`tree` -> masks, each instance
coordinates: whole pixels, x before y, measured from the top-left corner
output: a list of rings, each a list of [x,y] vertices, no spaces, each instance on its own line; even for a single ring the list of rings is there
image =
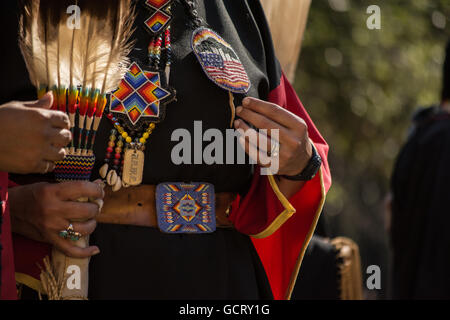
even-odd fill
[[[445,46],[450,34],[449,30],[450,4],[448,0],[386,1],[323,0],[312,1],[296,78],[295,87],[308,111],[330,146],[330,164],[334,181],[323,212],[333,236],[342,235],[349,236],[359,244],[362,257],[363,270],[369,265],[380,265],[382,274],[382,291],[378,294],[384,297],[388,276],[388,238],[384,228],[383,199],[389,191],[389,181],[394,161],[401,146],[404,142],[412,113],[419,106],[424,106],[439,102],[441,86],[441,72]],[[370,15],[366,11],[370,5],[379,5],[381,16],[381,29],[369,29],[366,22]]]

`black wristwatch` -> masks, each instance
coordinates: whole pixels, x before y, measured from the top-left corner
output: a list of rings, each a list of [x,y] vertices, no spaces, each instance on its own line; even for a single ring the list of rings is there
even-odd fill
[[[312,152],[313,152],[312,156],[307,165],[300,174],[292,176],[283,175],[282,177],[289,180],[298,181],[308,181],[313,179],[317,173],[320,168],[322,163],[322,159],[318,153],[317,152],[314,146],[312,146]]]

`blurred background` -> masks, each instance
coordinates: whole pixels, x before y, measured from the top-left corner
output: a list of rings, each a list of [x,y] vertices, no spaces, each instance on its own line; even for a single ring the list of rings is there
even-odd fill
[[[450,0],[383,1],[339,0],[316,0],[312,1],[296,0],[297,4],[284,0],[285,5],[304,6],[309,7],[309,13],[304,15],[303,22],[307,18],[298,65],[295,58],[281,57],[283,65],[308,112],[330,146],[329,160],[333,177],[333,183],[321,218],[329,237],[345,236],[354,240],[359,246],[361,256],[364,296],[368,299],[383,299],[388,297],[389,265],[389,241],[386,227],[388,223],[385,213],[385,198],[389,191],[390,178],[396,156],[405,140],[413,111],[419,107],[439,103],[445,45],[450,36]],[[368,265],[379,265],[381,270],[381,290],[367,290],[365,284],[367,276],[366,269]],[[381,29],[370,30],[365,23],[371,14],[366,12],[370,5],[379,5],[381,17]],[[272,22],[272,31],[275,43],[284,37],[287,43],[296,46],[295,38],[288,30],[280,31]],[[290,30],[302,30],[303,24],[296,19],[291,20],[296,26]],[[300,42],[297,49],[289,50],[299,56]],[[277,44],[279,56],[285,51]],[[272,17],[277,13],[269,12],[267,16]],[[271,4],[263,0],[267,9]]]

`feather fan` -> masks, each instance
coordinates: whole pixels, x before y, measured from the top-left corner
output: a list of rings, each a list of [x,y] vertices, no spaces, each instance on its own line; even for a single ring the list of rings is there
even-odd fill
[[[129,0],[22,0],[20,20],[19,44],[26,63],[31,82],[37,89],[39,98],[47,91],[52,89],[55,99],[52,108],[68,113],[74,138],[69,153],[82,154],[91,153],[97,131],[107,100],[107,93],[116,89],[127,70],[129,62],[127,57],[132,47],[130,37],[133,32],[134,8]],[[72,17],[66,10],[75,3],[80,9],[80,28],[71,28],[68,19]]]
[[[22,0],[20,21],[19,42],[27,67],[31,81],[37,89],[39,98],[48,90],[53,91],[54,99],[53,109],[65,112],[69,115],[73,138],[65,160],[56,163],[55,176],[57,181],[78,180],[88,180],[96,159],[92,150],[97,130],[107,101],[107,93],[116,89],[127,70],[129,62],[127,57],[132,47],[129,39],[133,31],[134,9],[129,0]],[[88,264],[66,256],[54,248],[52,255],[52,266],[46,261],[46,271],[41,274],[44,287],[50,299],[79,299],[87,298],[87,284],[74,291],[63,285],[54,295],[47,290],[52,287],[52,282],[64,284],[67,264],[79,265],[83,279],[87,276]],[[80,8],[80,29],[70,28],[71,14],[66,11],[75,4]],[[89,238],[84,237],[75,242],[77,246],[86,247]]]

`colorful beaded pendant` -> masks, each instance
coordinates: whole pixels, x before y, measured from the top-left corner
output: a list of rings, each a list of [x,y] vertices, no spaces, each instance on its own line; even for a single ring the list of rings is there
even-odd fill
[[[166,105],[175,99],[175,91],[169,87],[170,68],[172,55],[171,46],[170,21],[172,20],[171,11],[172,0],[145,0],[145,6],[152,11],[151,16],[144,23],[151,36],[148,47],[148,65],[144,69],[136,62],[132,62],[126,74],[115,91],[111,93],[108,117],[115,128],[111,132],[110,140],[106,152],[105,163],[100,170],[100,174],[115,191],[121,187],[136,186],[142,182],[144,166],[144,151],[147,140],[154,129],[156,124],[164,119]],[[117,138],[123,145],[118,146],[113,145]]]
[[[146,0],[145,5],[149,8],[154,10],[154,12],[144,23],[147,28],[152,32],[156,34],[160,33],[169,24],[172,19],[170,12],[170,7],[173,0]]]
[[[142,127],[143,124],[150,122],[158,122],[162,120],[165,112],[161,107],[165,106],[166,100],[170,98],[172,94],[169,90],[162,88],[160,73],[155,71],[143,71],[136,62],[133,62],[124,78],[121,82],[118,89],[111,94],[110,111],[114,114],[118,116],[129,130]],[[124,115],[127,117],[120,117]]]

